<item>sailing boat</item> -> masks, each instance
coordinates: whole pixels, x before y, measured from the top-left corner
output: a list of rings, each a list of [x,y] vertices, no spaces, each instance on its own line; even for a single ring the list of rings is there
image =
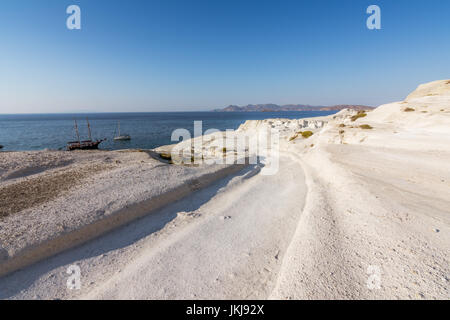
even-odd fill
[[[71,151],[74,150],[87,150],[98,149],[99,144],[104,141],[107,139],[105,139],[93,141],[91,135],[91,131],[89,122],[87,118],[86,119],[88,128],[89,136],[89,140],[87,140],[81,141],[80,138],[76,119],[74,120],[75,124],[75,130],[77,135],[78,141],[68,142],[67,146],[67,150]]]
[[[118,121],[118,136],[116,136],[115,135],[114,140],[119,141],[131,140],[131,136],[127,134],[125,134],[121,135],[120,132],[120,121]]]

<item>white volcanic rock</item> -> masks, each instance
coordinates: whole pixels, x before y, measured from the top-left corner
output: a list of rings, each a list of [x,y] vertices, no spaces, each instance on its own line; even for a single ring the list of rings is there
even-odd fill
[[[445,80],[440,80],[427,83],[421,85],[406,98],[405,101],[411,101],[415,99],[420,98],[434,96],[450,96],[450,79]]]
[[[357,112],[344,110],[330,117],[297,120],[279,119],[248,121],[232,134],[228,141],[243,135],[254,136],[269,129],[278,129],[280,133],[280,159],[278,173],[265,176],[257,166],[192,195],[124,228],[39,265],[35,265],[0,281],[0,298],[47,298],[242,299],[449,299],[450,247],[450,99],[445,80],[422,85],[404,101],[384,105],[357,119],[351,119]],[[133,201],[140,195],[147,196],[149,191],[171,179],[179,182],[178,174],[185,180],[188,168],[171,167],[165,169],[151,163],[144,167],[138,163],[104,173],[100,183],[106,190],[98,190],[102,198],[113,191]],[[83,272],[83,286],[81,290],[66,290],[66,269],[69,264],[78,264]],[[214,144],[211,138],[222,139],[223,132],[196,141],[209,150]],[[314,131],[313,135],[305,140],[297,131]],[[227,150],[215,149],[218,155],[236,152],[227,146]],[[378,286],[372,282],[374,274],[379,281]],[[195,189],[197,183],[185,181]],[[64,208],[64,204],[56,204],[55,209]]]

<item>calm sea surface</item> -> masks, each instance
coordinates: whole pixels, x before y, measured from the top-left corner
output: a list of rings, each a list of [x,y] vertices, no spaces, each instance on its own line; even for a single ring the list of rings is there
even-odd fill
[[[101,143],[100,148],[109,150],[131,148],[154,148],[161,145],[170,144],[172,131],[179,128],[185,128],[193,134],[194,121],[202,120],[203,132],[208,129],[214,128],[219,130],[236,129],[247,120],[257,120],[271,118],[288,118],[293,119],[329,115],[335,113],[334,111],[308,111],[304,112],[181,112],[159,113],[101,113],[79,114],[39,114],[17,115],[0,115],[0,145],[5,146],[1,151],[21,150],[64,149],[68,141],[77,140],[74,128],[74,119],[77,119],[81,140],[89,138],[86,122],[86,116],[89,120],[93,139],[99,139],[108,138],[105,142]],[[133,138],[129,141],[114,141],[113,139],[119,119],[121,128],[121,134],[127,133]]]

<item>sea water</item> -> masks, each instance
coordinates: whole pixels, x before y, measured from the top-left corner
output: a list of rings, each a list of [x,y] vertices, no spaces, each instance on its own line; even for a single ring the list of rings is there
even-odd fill
[[[67,142],[77,140],[73,121],[77,120],[79,132],[81,140],[88,140],[88,130],[85,118],[89,119],[93,139],[108,139],[100,144],[100,149],[111,150],[134,148],[149,149],[168,144],[174,143],[171,139],[172,132],[176,129],[183,128],[189,130],[193,136],[194,121],[202,121],[203,131],[214,128],[219,130],[236,129],[247,120],[259,120],[271,118],[283,118],[296,119],[330,115],[336,111],[305,111],[297,112],[165,112],[143,113],[100,113],[78,114],[34,114],[0,115],[0,144],[5,147],[0,151],[41,150],[45,149],[58,150],[65,150]],[[114,136],[118,135],[117,128],[119,120],[121,135],[128,134],[132,137],[130,141],[113,141]]]

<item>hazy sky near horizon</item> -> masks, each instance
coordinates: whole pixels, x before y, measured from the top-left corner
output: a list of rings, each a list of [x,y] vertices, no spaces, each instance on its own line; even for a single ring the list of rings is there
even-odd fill
[[[1,0],[0,5],[0,113],[171,111],[200,111],[234,104],[241,105],[260,103],[329,105],[340,104],[357,104],[376,105],[402,99],[420,83],[450,78],[450,0],[310,0],[306,1],[260,0],[115,0]],[[66,26],[66,8],[73,3],[81,7],[81,30],[68,30]],[[367,7],[373,3],[381,7],[381,30],[366,29]]]

